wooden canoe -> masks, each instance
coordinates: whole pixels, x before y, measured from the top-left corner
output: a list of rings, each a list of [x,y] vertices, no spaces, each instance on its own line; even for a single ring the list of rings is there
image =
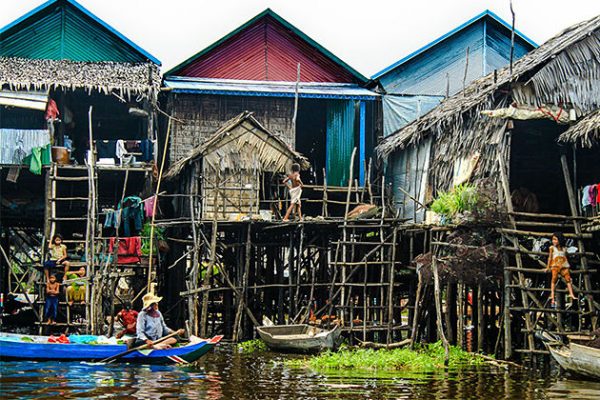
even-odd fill
[[[67,344],[57,343],[49,343],[47,336],[20,335],[0,333],[0,360],[6,361],[10,360],[63,361],[98,361],[121,353],[127,350],[127,344],[87,344],[71,343]],[[146,364],[187,364],[196,361],[214,347],[221,340],[223,336],[216,336],[211,339],[203,339],[197,342],[162,350],[155,350],[151,349],[135,351],[117,360],[119,362]]]
[[[582,376],[593,378],[600,379],[600,349],[595,348],[574,342],[578,338],[572,337],[570,343],[566,344],[547,334],[545,334],[543,339],[546,346],[553,357],[562,368],[571,373]]]
[[[319,328],[305,324],[299,324],[295,325],[284,325],[262,326],[256,328],[261,338],[271,349],[282,351],[307,353],[318,352],[324,350],[332,350],[336,348],[341,334],[341,329],[339,325],[335,325],[332,329],[328,330]]]

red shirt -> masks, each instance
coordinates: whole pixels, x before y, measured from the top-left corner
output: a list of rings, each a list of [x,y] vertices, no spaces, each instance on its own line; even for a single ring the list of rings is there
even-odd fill
[[[134,333],[135,331],[135,325],[133,329],[129,329],[128,326],[134,324],[134,325],[138,322],[137,321],[138,312],[134,310],[128,310],[122,309],[118,314],[118,316],[124,324],[127,331],[128,332]]]

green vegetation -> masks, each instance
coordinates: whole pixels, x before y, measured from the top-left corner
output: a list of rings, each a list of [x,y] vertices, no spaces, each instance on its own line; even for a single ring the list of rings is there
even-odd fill
[[[146,221],[142,227],[140,235],[142,236],[141,247],[141,253],[145,256],[149,256],[150,252],[151,223]],[[164,228],[158,227],[154,227],[154,247],[152,252],[154,256],[158,253],[157,248],[157,242],[160,240],[165,240],[164,232]]]
[[[432,211],[448,219],[451,219],[459,214],[469,211],[469,212],[474,211],[478,204],[479,198],[476,186],[471,184],[463,184],[455,187],[451,190],[447,192],[443,191],[439,193],[438,197],[434,200],[430,207]]]
[[[266,351],[267,350],[267,346],[265,342],[261,339],[253,339],[255,340],[250,340],[239,343],[238,348],[240,352],[245,353],[249,353]]]
[[[342,349],[337,352],[326,352],[310,358],[287,360],[286,365],[292,367],[308,367],[318,370],[345,370],[352,369],[390,371],[400,370],[413,371],[432,371],[444,368],[445,353],[441,341],[433,344],[423,345],[415,350],[411,350],[406,348],[373,350],[374,349]],[[456,368],[481,364],[485,361],[476,354],[466,352],[456,347],[451,347],[448,368]]]

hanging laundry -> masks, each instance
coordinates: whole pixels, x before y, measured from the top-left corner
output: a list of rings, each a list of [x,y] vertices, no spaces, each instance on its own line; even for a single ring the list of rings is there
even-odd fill
[[[595,185],[587,185],[589,186],[585,186],[582,190],[581,199],[581,204],[585,209],[585,207],[590,205],[594,202],[591,198],[590,194],[591,190]]]
[[[137,236],[135,237],[119,238],[117,253],[117,260],[119,264],[124,264],[139,263],[141,255],[141,237]],[[111,237],[109,244],[109,252],[112,254],[114,250],[115,240],[117,238]]]
[[[125,141],[125,147],[128,152],[133,153],[139,153],[141,152],[140,145],[140,141],[138,140],[129,140]]]
[[[31,156],[29,164],[29,171],[36,175],[41,175],[42,167],[41,154],[42,156],[42,148],[40,147],[34,147],[32,150]]]
[[[123,228],[123,232],[125,237],[133,236],[142,229],[142,226],[144,218],[144,207],[141,198],[134,196],[129,196],[119,203],[118,207],[121,211],[121,225]]]
[[[145,162],[149,162],[153,160],[153,143],[151,140],[145,139],[140,142],[140,148],[142,155],[141,160]]]
[[[116,140],[98,140],[95,141],[97,153],[98,158],[115,158],[116,154]]]
[[[106,217],[104,225],[105,228],[118,228],[119,224],[119,212],[111,208],[109,208],[104,210]]]
[[[144,204],[145,214],[146,217],[152,217],[154,212],[154,205],[156,200],[156,196],[152,196],[144,200]]]
[[[57,118],[60,114],[58,107],[56,103],[52,98],[48,102],[46,110],[44,116],[45,120],[53,120]]]

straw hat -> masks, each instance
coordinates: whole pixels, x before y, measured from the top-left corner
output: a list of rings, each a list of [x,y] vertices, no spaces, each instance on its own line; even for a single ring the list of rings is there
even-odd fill
[[[152,293],[149,293],[143,296],[143,308],[144,310],[151,306],[152,304],[160,302],[162,299],[162,297],[156,296]]]

